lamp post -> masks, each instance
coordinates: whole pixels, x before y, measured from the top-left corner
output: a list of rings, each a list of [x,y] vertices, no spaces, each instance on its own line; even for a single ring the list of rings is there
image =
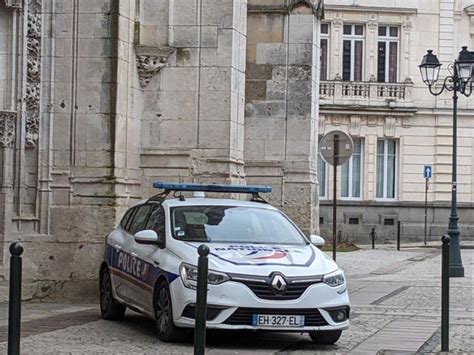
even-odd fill
[[[447,232],[450,237],[450,254],[449,277],[464,277],[464,270],[461,257],[459,240],[460,232],[458,227],[457,200],[457,109],[458,93],[468,97],[471,95],[473,89],[474,73],[474,52],[470,51],[464,46],[459,53],[459,57],[448,68],[450,75],[445,78],[442,85],[436,89],[435,86],[438,80],[441,65],[438,59],[431,49],[424,57],[419,66],[423,82],[427,85],[431,94],[435,96],[442,94],[445,90],[453,92],[453,139],[452,162],[452,184],[451,211],[449,219],[448,232]]]

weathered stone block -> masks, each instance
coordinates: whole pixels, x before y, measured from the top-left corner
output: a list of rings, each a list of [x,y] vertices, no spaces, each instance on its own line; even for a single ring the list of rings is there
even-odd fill
[[[286,98],[287,86],[287,82],[285,81],[268,81],[267,84],[267,90],[266,94],[268,100],[285,100]]]
[[[250,14],[247,18],[247,29],[248,27],[247,39],[249,43],[283,43],[284,41],[285,16],[283,14],[275,13],[268,14],[263,13],[261,14]]]
[[[278,43],[258,43],[256,50],[256,64],[267,64],[282,65],[286,64],[286,53],[287,45]]]
[[[312,66],[310,65],[289,65],[288,68],[288,80],[298,81],[303,80],[311,80],[312,78]]]
[[[252,79],[258,80],[256,79],[268,80],[272,79],[272,74],[273,66],[268,64],[262,64],[260,65],[251,63],[247,63],[246,68],[246,78],[247,80]]]
[[[197,90],[198,80],[198,69],[193,67],[176,67],[174,68],[170,67],[166,67],[160,71],[161,81],[161,89],[166,91],[167,90],[181,90],[185,91],[192,90]]]
[[[172,26],[170,29],[170,45],[175,48],[186,47],[199,47],[200,45],[199,38],[200,26]]]
[[[289,53],[288,64],[291,65],[297,64],[300,65],[311,65],[312,63],[313,48],[312,44],[289,44],[289,50],[288,48]]]
[[[266,94],[267,92],[267,81],[263,80],[248,80],[246,81],[245,92],[245,97],[247,101],[260,100],[266,100],[267,96]]]
[[[231,90],[231,77],[232,73],[230,68],[220,67],[206,67],[201,69],[201,74],[200,78],[201,84],[201,89],[210,91],[213,90]]]
[[[199,116],[201,121],[206,120],[214,121],[227,120],[231,120],[231,93],[228,91],[201,91],[199,96],[200,104],[200,109]]]
[[[269,116],[278,117],[282,117],[286,116],[285,110],[286,106],[285,102],[279,101],[275,101],[271,102],[268,101],[264,102],[258,102],[246,103],[245,108],[245,117],[264,117]]]

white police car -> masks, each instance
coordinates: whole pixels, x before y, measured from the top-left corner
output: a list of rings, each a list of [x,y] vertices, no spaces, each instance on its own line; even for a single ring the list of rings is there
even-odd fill
[[[100,269],[100,306],[103,319],[121,319],[127,307],[155,318],[158,338],[165,341],[172,341],[180,335],[180,328],[194,327],[196,295],[198,248],[203,243],[210,247],[209,262],[207,313],[207,327],[219,329],[243,329],[308,332],[315,343],[329,344],[336,342],[344,329],[349,327],[349,300],[344,274],[334,262],[314,245],[322,245],[325,240],[316,236],[305,237],[295,224],[279,210],[267,204],[258,196],[258,192],[270,192],[271,188],[262,186],[181,184],[155,182],[154,186],[166,191],[136,205],[128,210],[117,228],[107,236],[104,260]],[[205,198],[203,191],[242,193],[250,193],[253,197],[251,201]],[[193,198],[183,197],[178,191],[196,191]],[[171,191],[176,198],[166,199]]]

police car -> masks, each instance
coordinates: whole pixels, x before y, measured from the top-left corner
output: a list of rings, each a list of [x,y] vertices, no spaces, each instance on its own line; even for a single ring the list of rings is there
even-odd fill
[[[349,325],[349,299],[344,275],[335,262],[317,248],[325,243],[323,238],[311,235],[308,239],[287,216],[264,201],[258,194],[272,191],[269,186],[182,184],[155,182],[154,187],[165,190],[127,210],[119,225],[106,238],[104,258],[100,270],[100,305],[102,317],[109,320],[122,319],[127,308],[140,312],[154,319],[158,338],[164,341],[176,340],[184,328],[194,327],[196,296],[198,247],[205,243],[210,249],[209,262],[206,328],[287,331],[307,332],[315,343],[334,344]],[[248,193],[253,197],[250,201],[206,198],[204,192]],[[194,191],[193,197],[183,197],[182,191]]]

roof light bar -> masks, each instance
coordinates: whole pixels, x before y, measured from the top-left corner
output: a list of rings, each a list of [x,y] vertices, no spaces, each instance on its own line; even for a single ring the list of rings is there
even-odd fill
[[[260,193],[269,193],[273,190],[271,186],[257,185],[237,185],[215,184],[186,183],[173,183],[158,181],[153,182],[153,188],[168,190],[173,191],[195,191],[210,192],[241,193],[247,193],[251,194]]]

